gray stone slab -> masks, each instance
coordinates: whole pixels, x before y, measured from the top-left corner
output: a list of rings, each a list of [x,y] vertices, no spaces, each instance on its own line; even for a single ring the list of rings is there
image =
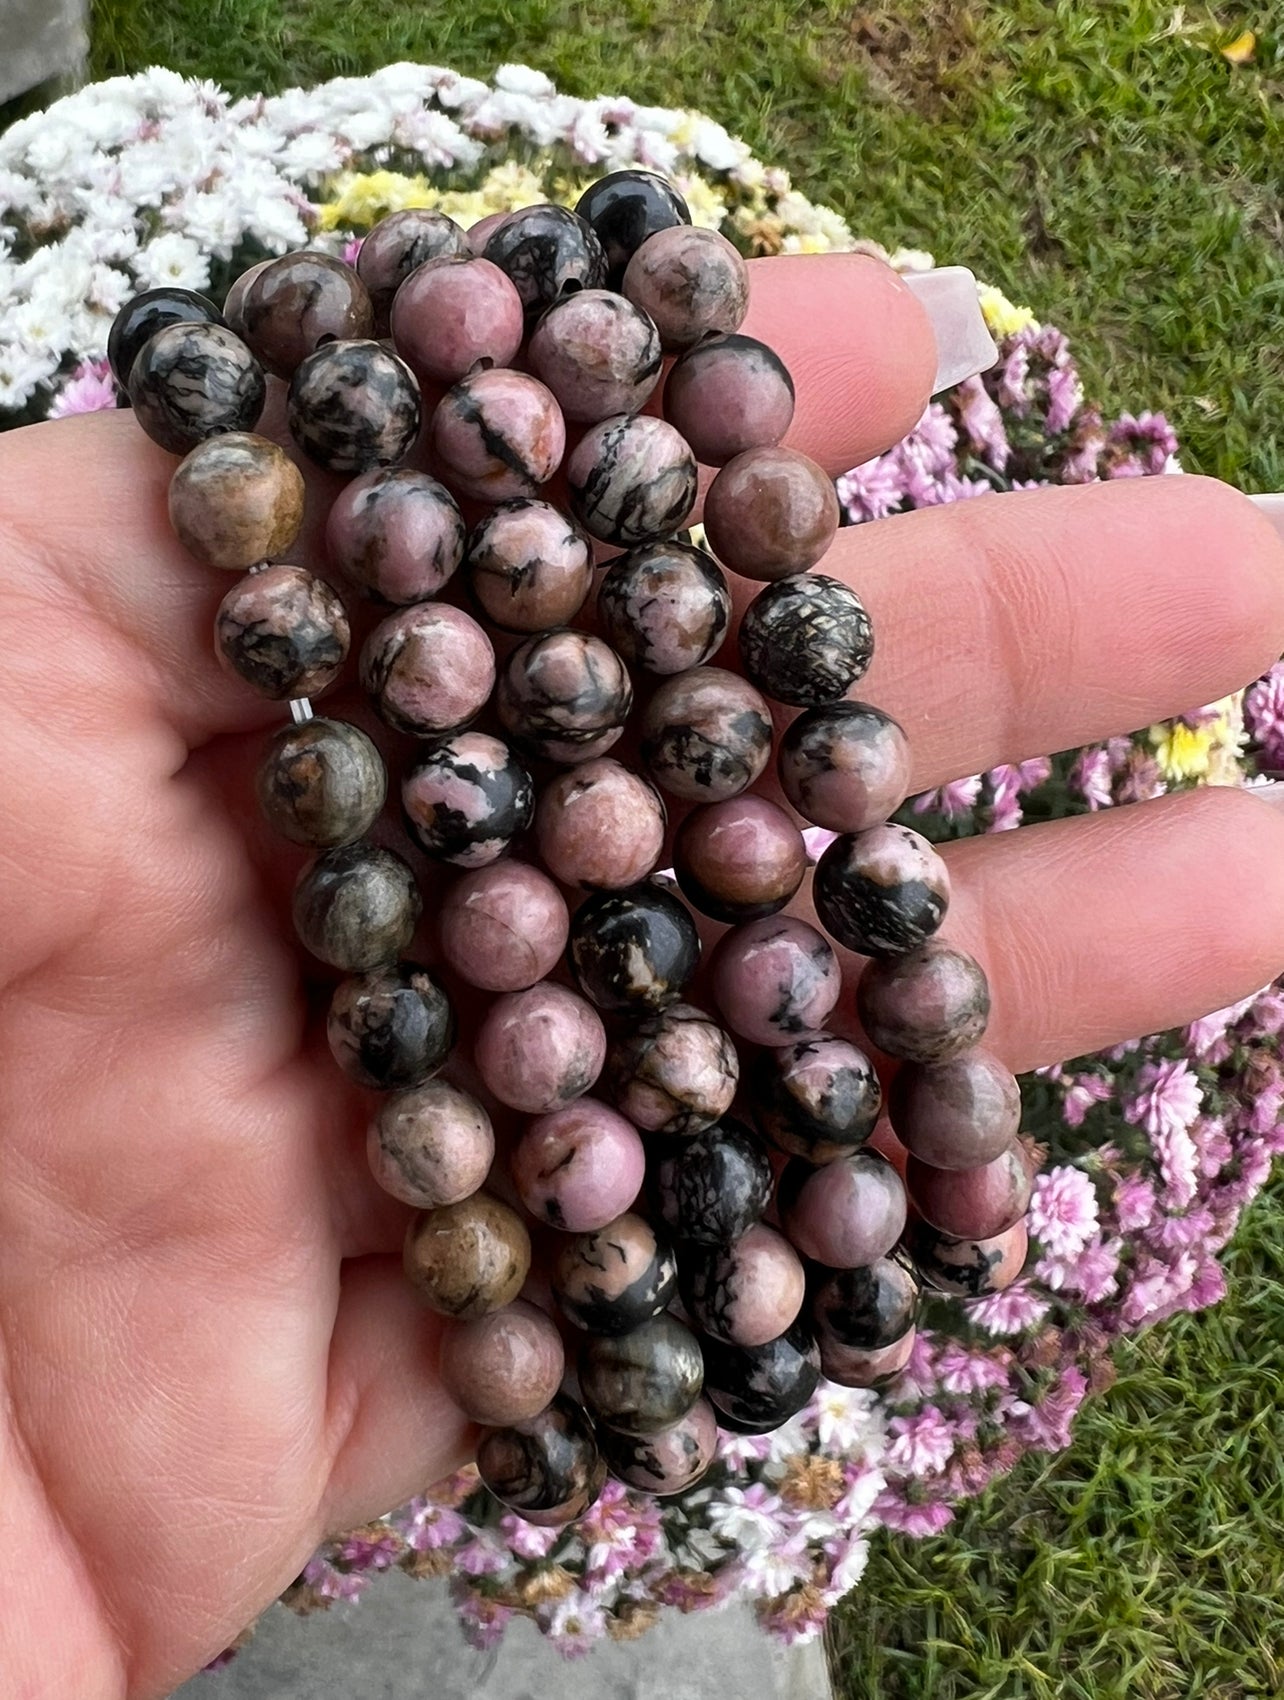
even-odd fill
[[[86,0],[0,0],[0,101],[8,100],[46,81],[82,70],[87,50]]]
[[[226,1670],[194,1677],[171,1700],[540,1700],[832,1700],[821,1643],[786,1650],[759,1631],[748,1606],[685,1617],[674,1611],[636,1642],[601,1644],[585,1657],[569,1663],[545,1643],[529,1621],[513,1622],[499,1647],[483,1654],[467,1646],[459,1630],[442,1583],[393,1573],[374,1582],[360,1603],[302,1619],[278,1605],[264,1615],[253,1639]]]

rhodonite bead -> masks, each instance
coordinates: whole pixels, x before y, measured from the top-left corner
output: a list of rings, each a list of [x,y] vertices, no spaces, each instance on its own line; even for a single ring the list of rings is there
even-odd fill
[[[543,1411],[523,1422],[485,1430],[477,1443],[476,1462],[481,1481],[501,1504],[536,1526],[557,1527],[580,1518],[595,1503],[604,1485],[607,1465],[599,1450],[591,1423],[581,1405],[559,1393]]]
[[[618,1014],[641,1014],[675,1002],[694,975],[699,962],[701,940],[687,908],[675,895],[653,880],[623,890],[600,892],[588,898],[572,916],[569,946],[570,966],[581,989],[599,1008]]]
[[[407,208],[389,214],[373,226],[361,244],[355,267],[368,292],[374,313],[376,335],[388,335],[392,302],[399,288],[418,267],[435,258],[468,256],[470,252],[465,231],[446,214],[427,208]]]
[[[777,1198],[783,1229],[796,1249],[806,1258],[837,1270],[871,1264],[891,1251],[904,1229],[907,1213],[905,1188],[894,1166],[872,1149],[848,1153],[819,1168],[799,1159],[791,1160],[780,1177]]]
[[[665,680],[650,699],[641,722],[641,755],[649,773],[662,788],[679,797],[697,802],[720,801],[746,791],[764,771],[771,754],[773,730],[770,709],[760,693],[745,678],[717,667],[699,667]]]
[[[481,257],[491,236],[513,213],[513,209],[503,209],[483,216],[472,224],[465,230],[470,253]]]
[[[747,608],[739,630],[740,655],[747,676],[770,698],[796,706],[815,706],[841,697],[868,669],[874,653],[873,626],[857,594],[834,578],[808,573],[768,585]]]
[[[507,632],[535,633],[570,624],[586,601],[593,581],[593,553],[588,537],[570,518],[550,503],[530,498],[521,498],[497,505],[486,514],[469,537],[465,561],[471,591],[491,621]]]
[[[234,279],[227,292],[222,309],[223,319],[238,337],[245,339],[245,326],[243,318],[243,305],[249,289],[255,278],[265,269],[273,263],[273,257],[268,257],[247,269]]]
[[[994,1161],[1009,1147],[1020,1129],[1021,1095],[1015,1076],[996,1057],[982,1050],[973,1050],[940,1065],[905,1064],[894,1077],[889,1094],[889,1117],[900,1142],[911,1154],[941,1170],[970,1169]]]
[[[455,1039],[455,1016],[448,997],[425,967],[406,960],[343,980],[332,995],[327,1026],[328,1043],[336,1062],[357,1084],[384,1091],[420,1084],[437,1071],[447,1059]]]
[[[911,1155],[906,1168],[906,1184],[917,1213],[933,1227],[956,1238],[992,1239],[1025,1217],[1032,1193],[1032,1166],[1021,1144],[1015,1143],[988,1163],[965,1170],[940,1170]]]
[[[301,871],[293,896],[293,919],[300,941],[319,959],[346,972],[364,972],[397,957],[411,941],[423,904],[411,868],[393,852],[361,841],[325,851]]]
[[[222,434],[252,432],[260,419],[266,398],[266,381],[259,363],[243,342],[221,323],[176,322],[156,332],[138,350],[129,369],[128,396],[139,425],[151,439],[173,454],[185,455],[208,438]]]
[[[241,572],[284,553],[296,540],[302,523],[305,489],[302,475],[278,445],[252,433],[229,433],[207,439],[190,451],[172,476],[168,494],[168,511],[172,527],[189,554],[207,566]]]
[[[589,186],[576,204],[575,211],[593,229],[603,247],[607,268],[606,287],[619,290],[628,261],[646,239],[658,231],[682,224],[690,224],[690,214],[683,196],[663,177],[653,172],[631,168],[607,174]]]
[[[908,739],[899,723],[879,709],[862,702],[840,701],[812,708],[797,717],[783,733],[777,750],[777,771],[785,797],[802,816],[816,826],[839,832],[861,832],[886,820],[902,805],[909,791],[912,764]]]
[[[380,468],[352,480],[340,492],[328,513],[325,544],[330,558],[353,587],[372,600],[402,606],[437,595],[455,572],[463,557],[467,531],[460,510],[446,487],[422,472],[404,468]]]
[[[711,979],[715,1001],[734,1033],[756,1045],[775,1047],[820,1033],[837,1003],[843,977],[835,953],[821,933],[795,916],[767,917],[732,929],[718,942],[711,960]]]
[[[295,441],[315,463],[335,473],[358,474],[402,461],[412,448],[419,433],[421,406],[419,387],[409,366],[374,340],[325,343],[299,364],[290,383],[287,402],[288,426]]]
[[[736,1431],[752,1433],[770,1432],[803,1409],[812,1397],[820,1377],[820,1358],[817,1344],[806,1321],[801,1316],[782,1335],[757,1347],[746,1347],[710,1340],[704,1342],[705,1392],[719,1413],[720,1423],[725,1415]]]
[[[973,957],[935,937],[903,956],[869,962],[857,983],[857,1011],[869,1041],[886,1054],[910,1062],[937,1064],[951,1060],[980,1041],[987,1027],[991,997],[985,974]]]
[[[778,1231],[758,1222],[731,1244],[715,1247],[684,1247],[679,1266],[679,1285],[684,1306],[699,1329],[716,1340],[747,1347],[762,1345],[784,1333],[799,1315],[805,1297],[804,1269],[794,1249]]]
[[[391,336],[398,353],[424,382],[456,384],[481,363],[506,369],[520,348],[524,332],[522,301],[511,281],[488,260],[479,257],[437,258],[420,266],[398,289],[390,313]]]
[[[529,1271],[531,1255],[529,1233],[517,1212],[492,1195],[479,1191],[459,1202],[419,1213],[409,1224],[404,1241],[403,1262],[407,1278],[434,1311],[457,1318],[477,1318],[501,1309],[517,1297]]]
[[[568,937],[569,917],[564,898],[546,874],[528,864],[505,859],[464,874],[449,889],[438,911],[442,953],[447,965],[470,984],[486,990],[506,992],[528,988],[551,972],[560,960]]]
[[[566,446],[565,423],[555,398],[545,385],[525,373],[499,367],[472,372],[449,389],[433,413],[430,434],[431,451],[456,490],[467,497],[488,503],[532,495],[557,472]]]
[[[363,837],[379,816],[386,798],[387,774],[380,754],[367,735],[351,723],[317,716],[299,725],[287,724],[272,734],[257,776],[257,795],[264,817],[277,833],[295,843],[326,849]]]
[[[839,836],[822,853],[815,872],[813,896],[819,920],[842,946],[866,956],[881,957],[899,955],[920,945],[940,928],[950,901],[950,883],[947,865],[928,840],[911,829],[888,822],[859,833]]]
[[[674,427],[651,415],[615,414],[589,427],[567,459],[566,470],[569,503],[575,516],[595,538],[626,547],[651,541],[684,525],[695,504],[698,468],[689,448]]]
[[[628,262],[621,284],[623,294],[649,314],[656,325],[666,352],[678,352],[694,346],[709,332],[737,332],[749,307],[749,278],[746,263],[734,246],[719,232],[682,223],[654,233],[641,244]]]
[[[385,1098],[367,1129],[367,1155],[372,1174],[382,1189],[406,1203],[424,1210],[463,1202],[484,1185],[494,1157],[495,1141],[491,1120],[482,1105],[469,1094],[446,1081],[435,1078]]]
[[[680,356],[669,373],[664,390],[664,416],[685,438],[699,462],[718,467],[749,449],[776,445],[789,429],[794,414],[795,392],[790,373],[773,350],[755,338],[735,333],[709,336]]]
[[[590,760],[554,778],[541,792],[535,815],[535,834],[540,856],[551,873],[565,884],[586,889],[619,889],[639,883],[657,866],[663,849],[667,818],[662,798],[651,783],[611,757]]]
[[[799,451],[779,446],[751,449],[727,462],[714,479],[706,495],[703,518],[709,545],[723,564],[744,577],[765,581],[781,580],[806,571],[824,556],[838,530],[840,511],[835,486],[823,468]]]
[[[590,226],[569,208],[554,204],[539,204],[515,212],[496,228],[485,245],[485,257],[503,271],[515,285],[530,322],[565,294],[581,290],[597,290],[606,280],[606,262],[602,247]]]
[[[464,868],[480,867],[498,860],[515,837],[529,826],[534,806],[534,789],[530,776],[503,741],[483,733],[466,731],[434,743],[426,754],[405,774],[401,793],[405,819],[412,838],[428,855]]]
[[[627,1333],[664,1310],[676,1294],[677,1262],[672,1248],[642,1216],[625,1212],[598,1230],[570,1238],[557,1254],[552,1275],[552,1291],[561,1311],[573,1325],[589,1333],[612,1336]]]
[[[638,1195],[645,1173],[645,1153],[637,1130],[622,1116],[596,1099],[582,1097],[530,1122],[511,1158],[512,1179],[523,1205],[537,1219],[559,1229],[578,1234],[603,1228],[629,1209]]]
[[[704,664],[718,651],[726,635],[732,603],[725,576],[708,553],[671,538],[632,549],[611,564],[598,590],[597,608],[604,634],[630,664],[653,674],[670,675]]]
[[[245,576],[222,598],[215,621],[217,653],[223,665],[272,700],[316,696],[333,683],[341,672],[348,653],[350,630],[343,604],[330,585],[300,567],[281,564]]]
[[[912,1325],[899,1339],[880,1347],[866,1349],[847,1345],[822,1330],[817,1334],[822,1372],[827,1379],[841,1386],[856,1388],[881,1388],[895,1382],[910,1361],[918,1330]]]
[[[520,1300],[492,1314],[450,1324],[442,1336],[438,1371],[446,1393],[472,1422],[499,1427],[534,1419],[557,1395],[565,1369],[565,1357],[560,1334],[551,1319],[531,1304]]]
[[[114,319],[108,336],[107,351],[108,362],[117,384],[123,389],[127,387],[134,362],[143,345],[160,330],[179,323],[202,323],[222,325],[227,321],[212,301],[197,292],[172,286],[163,286],[139,293],[124,304]]]
[[[843,1346],[869,1351],[893,1345],[916,1323],[922,1290],[906,1254],[900,1250],[869,1265],[848,1269],[822,1271],[810,1295],[810,1313],[819,1336],[827,1336]]]
[[[555,395],[566,419],[591,424],[613,415],[633,413],[644,404],[660,379],[662,360],[658,332],[646,314],[619,295],[603,289],[586,289],[559,299],[542,316],[531,339],[527,356],[532,371]]]
[[[872,1134],[882,1108],[882,1090],[872,1062],[855,1044],[832,1034],[824,1033],[760,1054],[753,1070],[753,1113],[761,1130],[779,1150],[817,1165],[825,1165],[863,1146]]]
[[[586,632],[565,628],[533,636],[513,650],[500,673],[494,708],[501,723],[522,750],[550,761],[572,764],[600,755],[619,740],[634,700],[631,680],[619,656],[602,640]]]
[[[992,1238],[954,1237],[941,1232],[920,1219],[912,1219],[906,1230],[905,1246],[926,1283],[938,1291],[960,1297],[982,1297],[1005,1289],[1017,1279],[1025,1264],[1028,1247],[1028,1230],[1024,1218]]]
[[[636,1490],[659,1496],[678,1494],[694,1486],[706,1474],[716,1454],[718,1436],[716,1415],[709,1401],[701,1397],[678,1422],[658,1432],[644,1436],[624,1436],[604,1428],[601,1438],[606,1460],[613,1475]]]
[[[772,1197],[773,1169],[765,1147],[747,1127],[730,1117],[726,1117],[689,1140],[673,1144],[656,1162],[651,1190],[661,1218],[679,1240],[707,1246],[721,1246],[737,1240],[760,1219]]]
[[[384,619],[367,637],[360,656],[360,679],[380,717],[394,729],[418,736],[434,736],[458,731],[478,714],[490,697],[496,675],[493,647],[481,626],[462,610],[443,602],[423,602],[401,609]]]
[[[688,1413],[700,1395],[703,1377],[701,1346],[693,1332],[668,1313],[660,1313],[622,1337],[589,1336],[581,1347],[578,1368],[582,1394],[591,1413],[608,1428],[630,1435],[649,1435],[670,1427]]]
[[[585,1000],[565,987],[546,981],[521,991],[506,994],[493,1002],[476,1035],[474,1053],[477,1070],[490,1093],[510,1107],[535,1115],[562,1107],[589,1090],[599,1076],[605,1058],[606,1038],[600,1018]]]
[[[801,884],[809,861],[802,834],[784,810],[764,797],[744,795],[697,807],[684,819],[673,846],[677,881],[688,900],[703,913],[721,922],[746,921],[775,914],[789,902]]]
[[[327,343],[372,338],[375,326],[370,294],[355,270],[340,260],[320,252],[305,250],[275,258],[259,268],[244,290],[237,312],[244,339],[265,368],[276,377],[289,380],[306,357]]]
[[[691,1135],[711,1125],[731,1107],[739,1077],[739,1063],[732,1040],[702,1010],[679,1002],[648,1016],[610,1047],[605,1072],[610,1097],[623,1114],[644,1131],[669,1135]]]

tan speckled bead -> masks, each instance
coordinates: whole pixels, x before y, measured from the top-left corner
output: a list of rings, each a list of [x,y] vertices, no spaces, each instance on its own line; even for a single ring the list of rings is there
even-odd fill
[[[174,473],[168,493],[169,515],[174,531],[189,553],[203,564],[237,573],[281,555],[295,542],[302,523],[305,489],[301,472],[277,444],[253,433],[238,432],[211,437],[193,448]]]
[[[432,1309],[457,1318],[479,1318],[507,1306],[520,1291],[530,1267],[531,1247],[528,1231],[517,1212],[489,1194],[479,1192],[460,1202],[423,1213],[414,1219],[407,1230],[403,1258],[406,1275]]]
[[[439,1361],[440,1380],[449,1396],[472,1421],[492,1427],[533,1420],[557,1394],[565,1369],[564,1347],[556,1324],[534,1305],[521,1300],[489,1315],[450,1324],[442,1336]]]

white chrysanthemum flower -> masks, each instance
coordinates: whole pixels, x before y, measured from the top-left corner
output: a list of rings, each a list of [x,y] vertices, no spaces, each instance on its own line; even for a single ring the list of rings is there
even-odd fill
[[[885,1435],[877,1394],[867,1389],[851,1389],[822,1379],[814,1399],[818,1439],[825,1450],[842,1458],[851,1458],[859,1452],[872,1462],[881,1456]]]
[[[26,405],[42,381],[50,377],[57,368],[58,359],[45,352],[39,352],[15,340],[7,345],[0,341],[0,409],[16,410]]]
[[[711,1530],[724,1544],[749,1552],[781,1541],[783,1537],[783,1502],[759,1483],[745,1489],[730,1487],[723,1490],[722,1498],[708,1506],[707,1517]]]
[[[550,98],[556,94],[555,85],[545,73],[520,64],[508,63],[498,67],[494,74],[494,82],[497,88],[519,94],[536,98]]]
[[[717,171],[732,171],[749,153],[747,145],[729,134],[725,127],[709,119],[700,118],[696,123],[691,146],[692,150],[705,166]]]
[[[198,244],[189,237],[174,230],[155,238],[139,251],[132,263],[132,269],[141,289],[167,285],[201,290],[208,285],[210,276],[209,261]]]

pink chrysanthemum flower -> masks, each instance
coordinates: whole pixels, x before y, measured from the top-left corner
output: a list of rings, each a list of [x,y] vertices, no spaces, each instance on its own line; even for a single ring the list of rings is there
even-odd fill
[[[54,398],[48,410],[48,418],[55,419],[116,408],[117,401],[113,378],[106,360],[88,360],[78,365],[70,378]]]
[[[929,1404],[913,1415],[893,1417],[889,1425],[889,1443],[886,1455],[888,1465],[914,1476],[937,1473],[945,1467],[960,1436],[960,1431],[956,1421],[946,1417],[938,1407]]]
[[[948,1392],[960,1395],[980,1393],[1008,1385],[1011,1367],[1010,1353],[1004,1348],[996,1352],[973,1347],[959,1341],[949,1341],[940,1351],[937,1364],[941,1387]]]
[[[953,1510],[948,1504],[938,1501],[911,1503],[898,1488],[888,1487],[875,1504],[875,1516],[888,1527],[912,1537],[919,1538],[938,1533],[952,1520]]]
[[[1202,1088],[1185,1057],[1143,1064],[1137,1076],[1136,1091],[1124,1105],[1124,1119],[1134,1125],[1140,1123],[1153,1138],[1175,1132],[1186,1133],[1199,1113],[1203,1099]]]
[[[894,455],[885,453],[849,471],[838,479],[836,487],[840,502],[856,523],[880,519],[898,511],[905,502],[905,491],[902,469]]]
[[[1068,785],[1081,796],[1092,811],[1111,806],[1113,802],[1113,775],[1107,750],[1099,745],[1084,749],[1072,764],[1068,777]]]
[[[1063,1082],[1062,1117],[1068,1127],[1075,1128],[1081,1127],[1090,1108],[1095,1104],[1107,1101],[1113,1096],[1114,1082],[1103,1075],[1092,1073],[1084,1073],[1073,1077],[1067,1082]]]
[[[467,1642],[478,1651],[488,1651],[499,1643],[508,1624],[515,1614],[512,1609],[488,1596],[471,1592],[465,1589],[452,1590],[452,1597],[461,1621],[461,1628]]]
[[[1065,1367],[1053,1389],[1041,1400],[1031,1407],[1022,1425],[1033,1445],[1048,1450],[1060,1450],[1070,1444],[1072,1422],[1087,1392],[1087,1379],[1079,1368],[1072,1364]]]
[[[968,1303],[967,1308],[969,1319],[990,1334],[1000,1336],[1021,1334],[1043,1320],[1049,1308],[1047,1302],[1034,1293],[1026,1281],[1019,1280],[1002,1291]]]
[[[970,812],[975,806],[980,795],[983,780],[980,774],[951,781],[931,791],[922,794],[914,799],[912,810],[916,813],[939,812],[952,821]]]
[[[1060,1166],[1036,1175],[1029,1209],[1028,1224],[1030,1232],[1052,1256],[1065,1259],[1080,1251],[1096,1233],[1098,1225],[1098,1204],[1095,1186],[1087,1174],[1072,1166]]]

